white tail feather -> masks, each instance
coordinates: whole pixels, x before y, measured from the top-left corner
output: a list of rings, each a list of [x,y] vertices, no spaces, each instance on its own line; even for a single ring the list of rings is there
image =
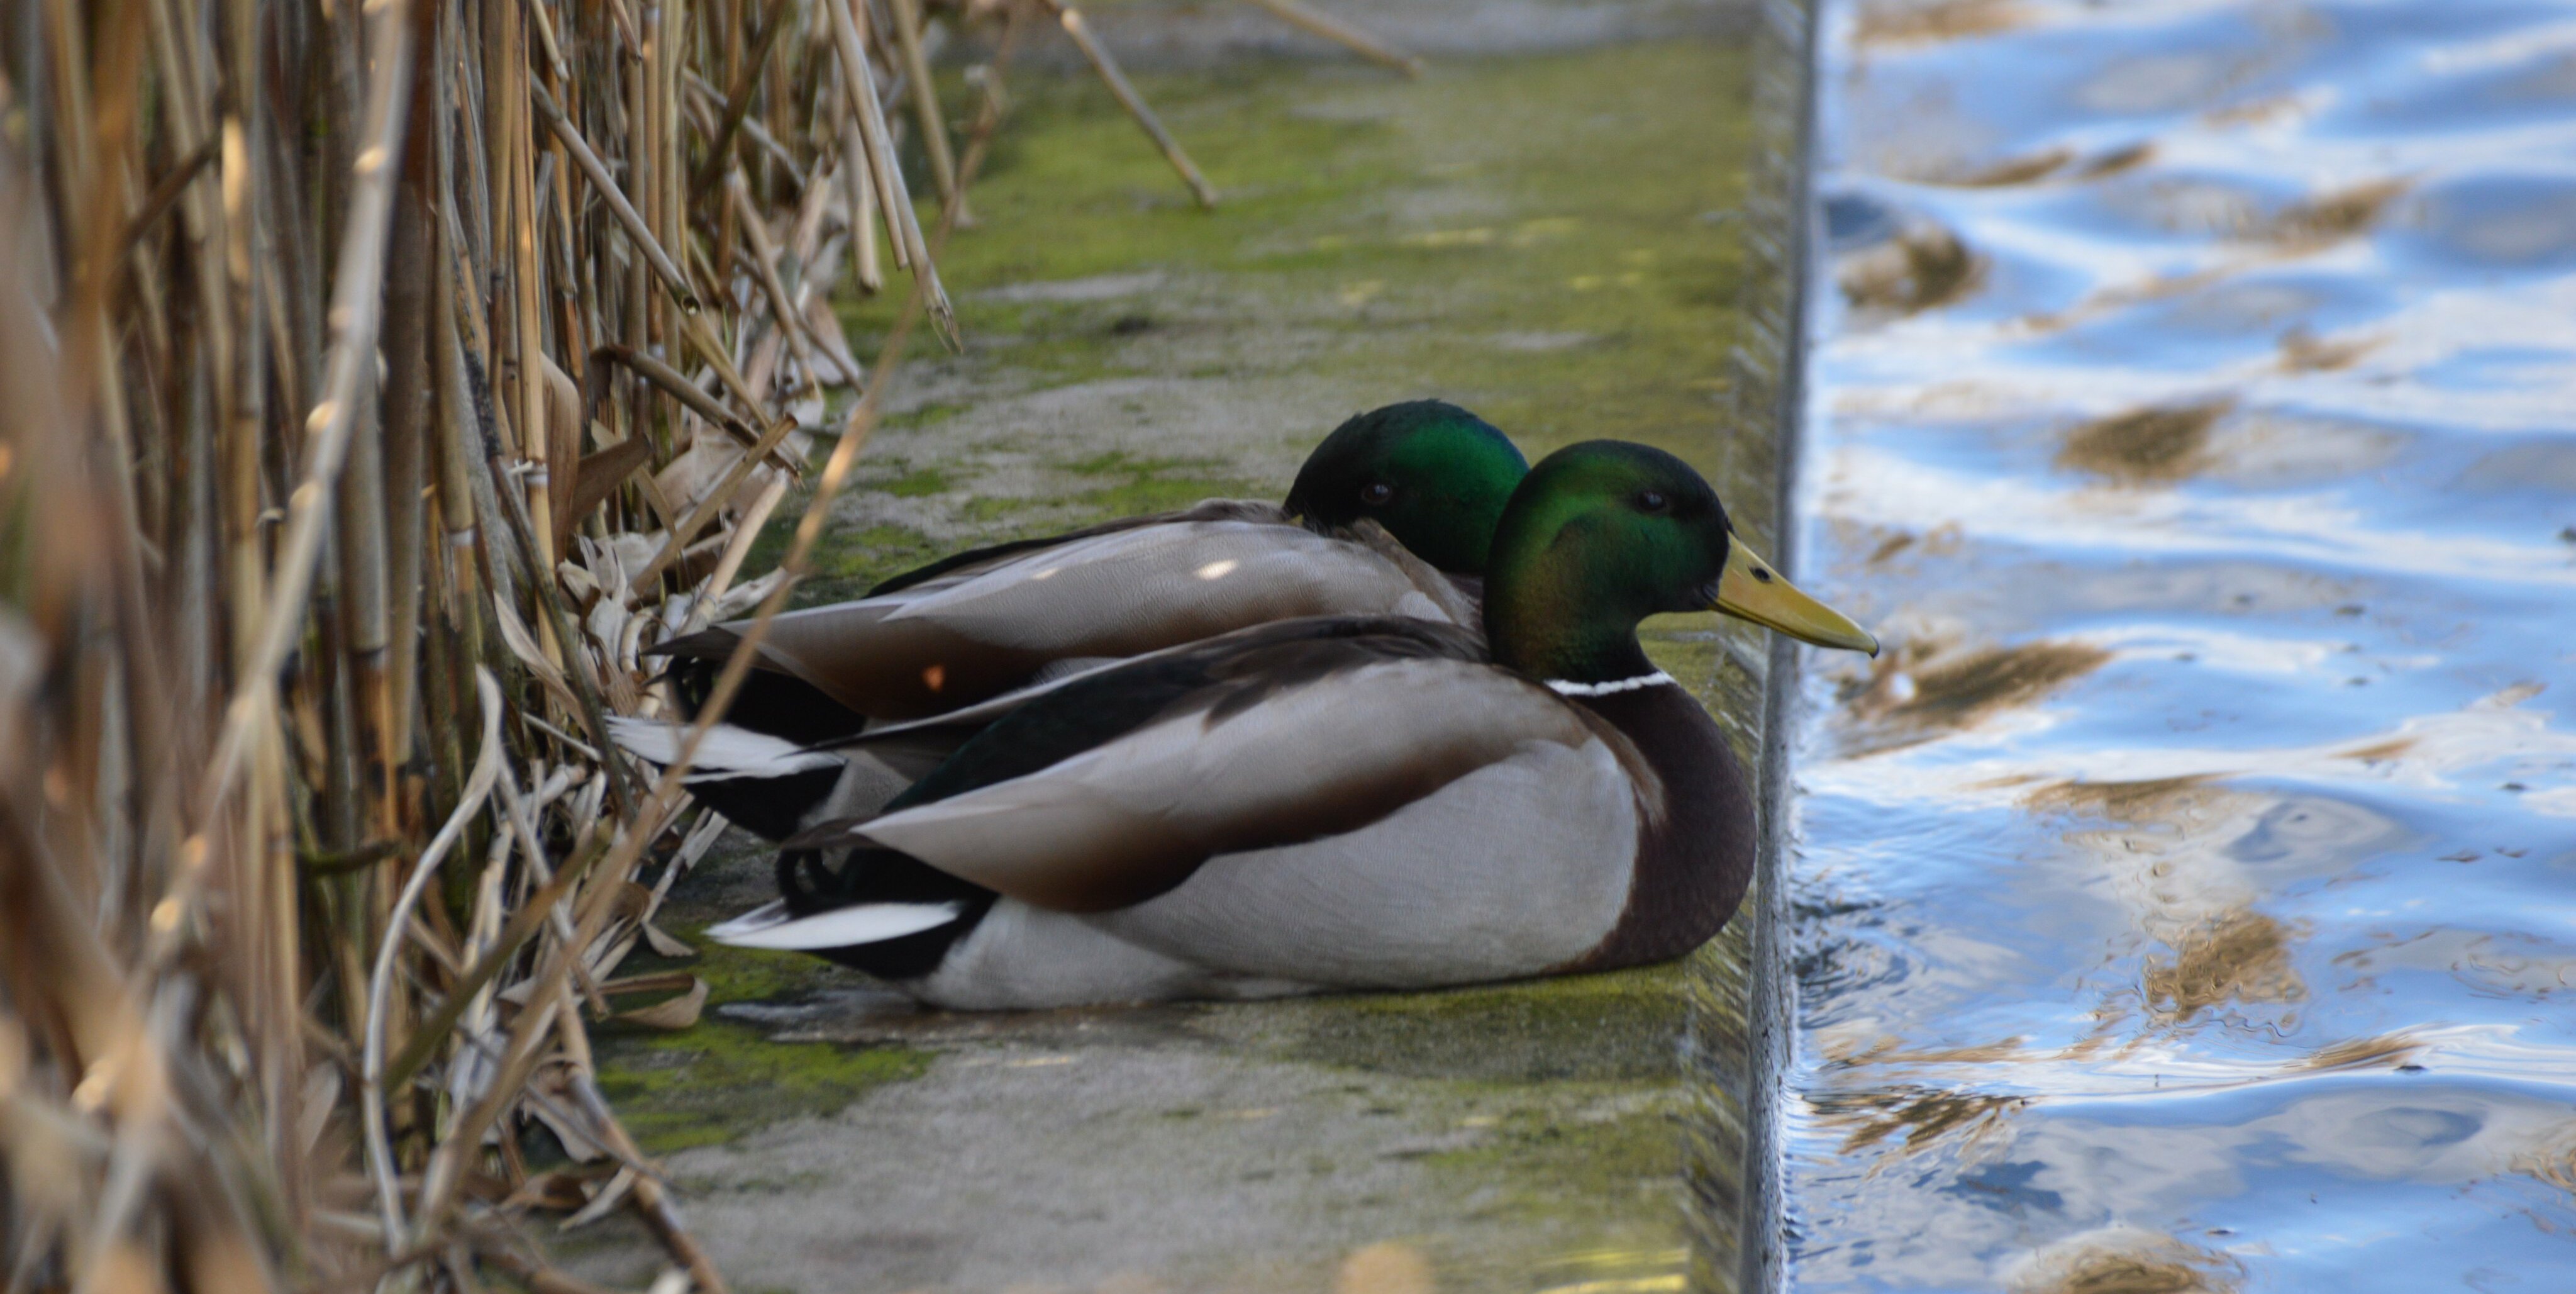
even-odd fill
[[[692,783],[737,778],[772,778],[816,770],[838,768],[842,758],[827,752],[810,751],[786,739],[727,724],[717,724],[699,744],[690,774],[685,780]],[[686,726],[626,716],[608,717],[611,739],[621,748],[649,762],[666,766],[676,761]]]
[[[931,904],[889,903],[862,904],[799,918],[789,915],[784,899],[774,901],[704,931],[706,936],[727,945],[763,949],[813,951],[879,942],[931,929],[956,919],[964,905],[954,902]]]

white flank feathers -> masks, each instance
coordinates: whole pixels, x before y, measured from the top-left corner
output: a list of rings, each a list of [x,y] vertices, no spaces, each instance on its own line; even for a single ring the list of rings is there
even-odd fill
[[[731,946],[781,950],[816,951],[884,941],[931,929],[954,920],[962,910],[962,903],[877,903],[847,907],[800,918],[789,915],[784,899],[774,901],[703,931],[706,936]]]
[[[740,778],[770,778],[839,767],[843,761],[835,754],[807,750],[793,741],[727,724],[720,724],[711,729],[699,744],[687,783]],[[624,716],[608,716],[610,736],[619,747],[644,760],[665,766],[676,762],[686,726]]]

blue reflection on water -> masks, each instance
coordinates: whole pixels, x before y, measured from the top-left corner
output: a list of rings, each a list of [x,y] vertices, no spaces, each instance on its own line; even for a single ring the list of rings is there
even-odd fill
[[[1893,649],[1872,667],[1817,659],[1796,754],[1799,1041],[1787,1134],[1796,1284],[1809,1290],[2414,1290],[2576,1287],[2576,691],[2576,14],[2559,4],[2229,2],[1872,4],[1828,5],[1819,148],[1824,230],[1804,481],[1809,585],[1880,627]]]

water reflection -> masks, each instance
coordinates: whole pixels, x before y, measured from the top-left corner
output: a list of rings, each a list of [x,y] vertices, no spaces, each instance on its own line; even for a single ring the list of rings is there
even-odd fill
[[[2243,1262],[2223,1252],[2187,1243],[2168,1235],[2122,1225],[2097,1229],[2049,1245],[2019,1263],[2007,1275],[2014,1294],[2233,1294],[2245,1273]]]
[[[2307,988],[2288,955],[2292,932],[2270,916],[2239,909],[2219,915],[2169,937],[2170,956],[2149,954],[2143,963],[2141,990],[2145,1006],[2158,1025],[2187,1025],[2204,1012],[2230,1004],[2296,1003],[2307,997]]]
[[[1861,4],[1850,36],[1851,44],[1863,48],[1899,46],[1990,34],[2008,29],[2026,20],[2025,7],[2014,0],[1935,0],[1929,3],[1896,3],[1876,2]]]
[[[1877,658],[1866,677],[1847,677],[1840,691],[1855,728],[1844,750],[1854,755],[1897,749],[1937,738],[1944,731],[1970,728],[1988,716],[2025,707],[2111,660],[2111,651],[2092,644],[2043,640],[2004,647],[1945,650],[1940,630],[1915,631]]]
[[[1985,264],[1950,231],[1932,224],[1916,224],[1846,259],[1838,271],[1841,290],[1858,317],[1875,321],[1937,308],[1971,296],[1983,283]]]
[[[2211,427],[2233,407],[2233,400],[2223,397],[2170,406],[2152,406],[2085,421],[2067,433],[2055,463],[2061,469],[2085,472],[2117,482],[2139,484],[2177,481],[2195,474],[2206,462]]]
[[[1795,765],[1803,846],[1794,881],[1801,1029],[1788,1139],[1797,1285],[1817,1290],[2131,1291],[2564,1287],[2576,1263],[2576,904],[2576,722],[2576,245],[2576,23],[2546,2],[1854,2],[1828,8],[1820,133],[1824,235],[1810,389],[1807,579],[1886,630],[1880,661],[1818,667]]]

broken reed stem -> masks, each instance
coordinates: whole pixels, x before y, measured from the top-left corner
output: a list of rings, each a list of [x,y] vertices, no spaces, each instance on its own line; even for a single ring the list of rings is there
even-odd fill
[[[509,75],[503,98],[506,111],[510,227],[505,272],[515,308],[510,317],[513,418],[521,439],[520,451],[530,466],[519,498],[535,522],[526,541],[544,583],[550,587],[556,559],[553,540],[551,475],[555,460],[539,295],[543,269],[537,233],[535,135],[530,109],[535,95],[544,93],[531,76],[527,31],[535,0],[500,0],[505,15],[502,52]],[[540,622],[541,641],[549,659],[559,663],[564,653],[574,650],[551,624]]]
[[[971,186],[988,155],[990,143],[1000,124],[1007,102],[1006,74],[1022,31],[1029,5],[1025,3],[1007,4],[1004,26],[993,57],[985,72],[984,97],[969,133],[969,139],[959,167],[961,186]]]
[[[767,457],[791,473],[801,474],[805,465],[774,451],[776,442],[749,427],[737,416],[673,368],[628,346],[611,344],[592,351],[591,362],[613,362],[632,371],[707,420],[759,456]]]
[[[922,41],[922,23],[918,0],[889,0],[891,26],[899,51],[937,195],[943,212],[956,211],[951,222],[961,224],[971,222],[963,209],[955,162]]]
[[[567,120],[543,86],[531,84],[532,102],[593,187],[683,310],[695,314],[700,308],[698,296],[669,254],[578,131]]]
[[[897,268],[911,269],[912,244],[902,233],[899,211],[909,206],[899,191],[900,172],[885,166],[876,134],[872,132],[870,108],[876,103],[874,85],[868,71],[864,45],[850,7],[865,0],[820,0],[827,13],[834,52],[838,59],[841,109],[848,125],[843,134],[844,164],[860,168],[851,174],[869,181]],[[857,148],[851,148],[851,132],[857,135]]]
[[[763,459],[769,456],[796,427],[792,419],[782,419],[752,447],[751,451],[737,458],[713,490],[681,520],[673,524],[663,545],[634,578],[638,585],[648,585],[675,562],[699,531],[723,509]]]
[[[1043,0],[1057,14],[1060,25],[1092,65],[1118,101],[1161,152],[1190,189],[1202,208],[1213,209],[1217,203],[1217,193],[1124,75],[1114,59],[1090,31],[1079,10],[1059,0]]]
[[[777,274],[776,263],[779,256],[762,219],[751,203],[747,183],[738,168],[727,171],[727,198],[749,246],[755,280],[769,300],[774,323],[784,336],[805,375],[805,387],[809,395],[821,395],[815,360],[816,343],[809,335],[809,325]]]
[[[572,75],[570,67],[563,55],[545,6],[537,0],[526,0],[525,7],[528,18],[535,26],[549,67],[559,81],[569,81]]]
[[[793,0],[775,0],[760,36],[725,96],[725,109],[704,161],[691,186],[693,192],[702,193],[710,189],[731,164],[735,137],[744,125],[756,90],[761,85],[761,73],[778,38],[791,26],[789,8]]]
[[[192,155],[164,175],[145,199],[136,213],[128,218],[122,251],[129,253],[140,243],[161,218],[175,208],[198,176],[215,161],[218,155],[217,141],[207,140],[196,149]]]
[[[1392,47],[1345,21],[1311,8],[1298,0],[1249,0],[1254,4],[1296,27],[1344,46],[1365,57],[1417,78],[1426,71],[1423,60]]]
[[[702,1247],[689,1235],[670,1202],[665,1184],[648,1175],[637,1175],[632,1194],[639,1214],[673,1256],[681,1261],[701,1294],[729,1294],[729,1287]],[[611,1112],[593,1080],[586,1061],[569,1076],[576,1100],[608,1141],[607,1148],[612,1156],[632,1163],[643,1156]]]
[[[832,19],[834,43],[843,73],[845,96],[856,119],[890,241],[896,248],[898,266],[908,266],[916,279],[917,291],[937,331],[953,346],[958,343],[953,312],[925,241],[896,156],[853,9],[865,0],[851,0],[851,4],[822,0]]]

